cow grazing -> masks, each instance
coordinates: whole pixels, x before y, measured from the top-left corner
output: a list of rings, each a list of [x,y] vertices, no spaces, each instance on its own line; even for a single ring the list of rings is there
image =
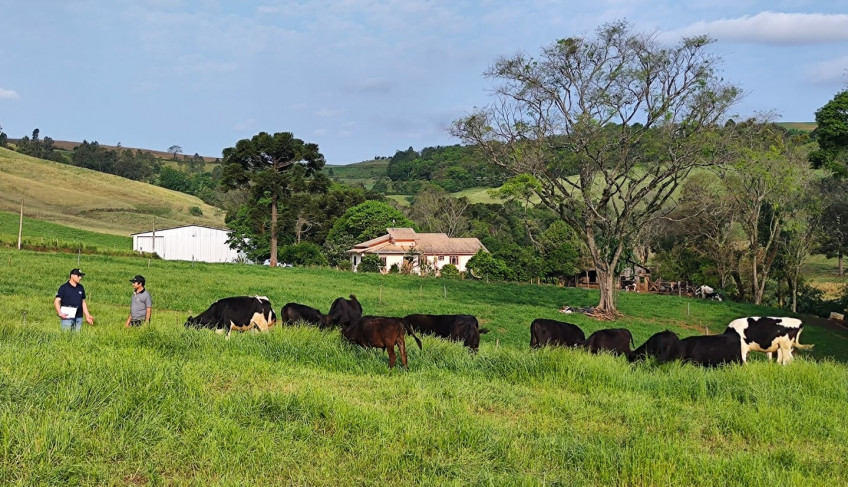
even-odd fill
[[[300,322],[312,325],[317,325],[323,328],[326,324],[326,320],[325,315],[318,310],[308,306],[296,303],[288,303],[281,308],[280,319],[283,323],[293,325]]]
[[[325,326],[329,327],[338,326],[349,326],[358,322],[362,316],[362,307],[354,294],[350,294],[350,299],[345,299],[341,297],[334,300],[325,319]]]
[[[423,349],[420,339],[415,334],[410,325],[401,318],[373,316],[363,316],[357,323],[348,326],[344,324],[341,328],[341,332],[344,338],[350,342],[366,348],[371,347],[385,349],[389,357],[389,368],[393,368],[396,361],[394,347],[398,346],[403,366],[408,368],[408,363],[404,335],[406,331],[415,339],[420,349]]]
[[[720,294],[715,292],[715,290],[711,287],[706,285],[702,285],[696,289],[694,294],[698,297],[704,299],[709,299],[721,302],[722,298]]]
[[[630,347],[633,342],[632,335],[628,329],[621,328],[615,329],[605,329],[599,330],[591,334],[587,339],[580,342],[577,345],[587,349],[594,354],[604,351],[610,351],[616,355],[622,354],[629,355],[631,351]]]
[[[441,337],[461,342],[473,352],[478,351],[481,331],[476,317],[472,315],[442,315],[420,314],[411,314],[404,317],[404,322],[410,325],[412,329],[420,333]]]
[[[666,330],[652,335],[645,343],[628,355],[628,361],[632,362],[644,360],[650,357],[655,357],[658,363],[665,363],[677,359],[679,354],[679,337],[672,331]]]
[[[215,329],[219,333],[226,333],[228,339],[232,330],[244,331],[256,328],[264,332],[276,324],[276,314],[268,298],[263,296],[237,296],[224,298],[217,301],[201,314],[195,317],[190,316],[185,323],[186,327]]]
[[[559,346],[572,347],[586,339],[585,334],[578,326],[570,323],[549,319],[537,318],[530,324],[530,348],[539,348],[545,346]]]
[[[741,340],[742,356],[742,361],[746,362],[749,351],[766,352],[771,360],[771,353],[777,351],[777,362],[786,365],[792,361],[792,351],[793,347],[800,349],[810,349],[813,345],[803,345],[798,342],[804,325],[801,320],[795,318],[781,317],[747,317],[733,320],[728,326],[724,333],[736,333]]]
[[[680,340],[678,346],[679,358],[684,361],[704,366],[711,367],[729,363],[742,363],[742,349],[739,337],[736,333],[724,333],[718,335],[692,336]]]

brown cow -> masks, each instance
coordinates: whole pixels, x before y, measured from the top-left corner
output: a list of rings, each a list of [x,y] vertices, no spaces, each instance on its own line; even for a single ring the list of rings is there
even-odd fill
[[[344,338],[350,342],[366,348],[371,347],[385,349],[389,357],[389,368],[394,368],[396,357],[394,349],[396,345],[399,349],[403,366],[408,368],[407,356],[404,335],[406,331],[415,339],[420,349],[424,349],[421,342],[412,329],[402,318],[373,316],[363,316],[357,323],[347,326],[342,325],[341,332]]]

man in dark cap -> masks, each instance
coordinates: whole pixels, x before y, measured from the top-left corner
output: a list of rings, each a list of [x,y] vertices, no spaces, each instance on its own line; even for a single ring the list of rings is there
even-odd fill
[[[130,280],[134,290],[131,301],[130,313],[124,327],[139,326],[145,323],[149,323],[150,321],[152,306],[152,298],[145,287],[145,279],[142,275],[137,275]]]
[[[68,282],[59,287],[54,302],[54,307],[57,314],[61,320],[60,324],[62,330],[73,331],[80,331],[83,315],[86,321],[90,325],[94,325],[94,317],[90,314],[87,306],[85,290],[80,281],[85,274],[77,268],[70,270]]]

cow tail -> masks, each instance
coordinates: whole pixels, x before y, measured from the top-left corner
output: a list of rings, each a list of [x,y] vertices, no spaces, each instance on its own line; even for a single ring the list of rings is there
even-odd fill
[[[404,326],[405,329],[408,334],[414,338],[416,342],[419,347],[419,349],[423,350],[422,342],[420,340],[415,334],[411,324],[403,320]]]

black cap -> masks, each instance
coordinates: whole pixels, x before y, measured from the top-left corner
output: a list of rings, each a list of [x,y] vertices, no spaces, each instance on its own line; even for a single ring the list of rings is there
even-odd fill
[[[85,275],[86,274],[82,273],[80,269],[76,268],[75,268],[70,271],[69,275],[76,275],[81,277]]]
[[[132,279],[131,278],[130,282],[137,282],[141,284],[143,287],[145,284],[145,278],[141,275],[137,275]]]

